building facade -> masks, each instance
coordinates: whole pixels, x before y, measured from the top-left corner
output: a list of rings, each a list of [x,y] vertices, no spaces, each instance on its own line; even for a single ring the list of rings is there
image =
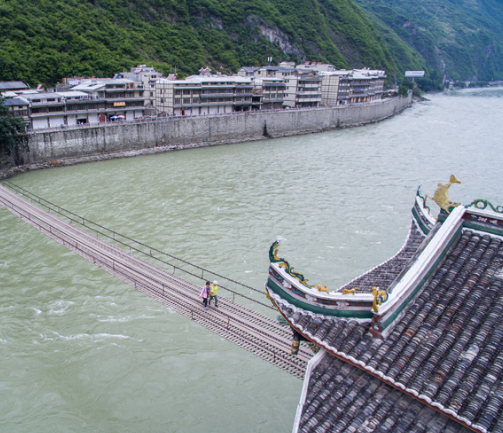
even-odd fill
[[[316,107],[320,105],[322,97],[321,92],[321,79],[314,70],[301,70],[291,67],[291,63],[283,63],[279,66],[264,66],[255,71],[255,76],[265,78],[275,78],[283,80],[285,85],[283,106],[291,108]]]
[[[250,111],[252,106],[253,86],[251,79],[238,76],[213,76],[201,75],[199,76],[192,76],[184,80],[174,80],[160,79],[156,81],[155,91],[154,106],[158,114],[170,116],[199,115],[226,114],[238,111]]]
[[[152,67],[149,67],[145,65],[140,65],[136,67],[132,67],[130,72],[123,72],[118,74],[120,78],[132,80],[133,82],[143,84],[144,93],[143,95],[145,99],[144,104],[147,109],[153,109],[154,105],[155,84],[158,79],[163,78],[163,74]],[[147,113],[150,114],[155,114],[153,113]]]
[[[81,120],[87,118],[87,123],[102,123],[113,120],[120,119],[131,121],[139,117],[143,117],[145,113],[144,85],[129,79],[122,79],[93,79],[85,80],[80,84],[71,89],[74,91],[85,92],[89,97],[87,104],[82,103],[80,108]]]
[[[281,78],[273,78],[253,77],[253,104],[252,108],[255,110],[265,109],[281,109],[283,106],[286,88],[286,83]]]
[[[27,99],[20,97],[12,97],[14,98],[9,98],[4,101],[3,104],[11,109],[14,116],[22,116],[25,123],[29,124],[30,120],[29,113],[29,103]]]
[[[364,69],[354,69],[346,75],[341,75],[338,100],[339,104],[352,103],[367,103],[381,100],[384,92],[384,83],[386,76],[385,71]]]

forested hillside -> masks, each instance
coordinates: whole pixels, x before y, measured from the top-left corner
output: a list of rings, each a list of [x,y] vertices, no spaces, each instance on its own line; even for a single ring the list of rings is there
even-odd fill
[[[23,80],[28,83],[54,84],[64,76],[85,75],[107,76],[140,63],[148,63],[168,73],[176,68],[181,75],[195,73],[202,67],[207,65],[226,72],[235,71],[242,65],[263,65],[270,55],[276,63],[283,60],[302,61],[306,60],[330,62],[341,68],[366,66],[394,71],[396,67],[386,44],[364,13],[350,0],[127,0],[66,0],[62,1],[40,0],[0,0],[0,80]]]
[[[181,77],[195,73],[204,65],[226,73],[234,72],[242,65],[265,65],[268,57],[272,57],[274,65],[284,60],[302,62],[306,60],[329,62],[340,68],[356,68],[364,66],[386,70],[391,80],[400,79],[406,69],[426,69],[428,79],[441,83],[443,71],[450,77],[488,79],[501,77],[502,50],[501,25],[503,14],[500,0],[421,0],[356,0],[363,9],[350,0],[60,0],[0,0],[0,80],[22,80],[31,85],[39,83],[53,85],[65,76],[109,76],[141,63],[147,63],[166,73],[176,70]],[[478,12],[474,16],[472,5],[479,3]]]
[[[397,36],[421,55],[431,72],[435,74],[440,73],[450,80],[489,81],[493,79],[503,80],[503,1],[498,0],[355,0],[364,10],[386,40],[388,35]],[[390,52],[395,53],[390,43],[388,45]],[[395,61],[399,60],[395,55]]]

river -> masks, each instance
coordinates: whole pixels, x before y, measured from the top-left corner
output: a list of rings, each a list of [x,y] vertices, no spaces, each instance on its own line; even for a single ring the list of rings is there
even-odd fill
[[[52,202],[103,225],[186,260],[262,290],[266,278],[269,246],[276,238],[281,240],[279,253],[312,282],[336,288],[395,254],[405,241],[410,223],[410,213],[417,187],[432,196],[438,182],[446,182],[453,173],[463,182],[450,188],[451,199],[466,205],[479,198],[503,205],[502,173],[503,159],[503,88],[466,90],[435,95],[388,120],[363,127],[249,143],[217,146],[33,172],[17,176],[13,182]],[[290,432],[303,382],[173,312],[61,246],[0,207],[0,432]]]

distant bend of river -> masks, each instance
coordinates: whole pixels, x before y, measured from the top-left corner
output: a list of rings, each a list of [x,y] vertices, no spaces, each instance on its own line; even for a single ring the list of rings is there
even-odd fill
[[[69,210],[133,238],[262,290],[267,274],[269,245],[278,238],[282,241],[278,252],[311,281],[335,288],[393,256],[404,243],[410,224],[410,213],[417,187],[432,195],[438,182],[446,182],[453,173],[463,182],[450,188],[451,199],[466,204],[480,198],[503,205],[502,175],[503,157],[503,88],[495,88],[427,95],[429,99],[386,121],[363,127],[249,143],[210,147],[136,158],[100,162],[28,173],[12,179],[17,184]],[[61,246],[0,207],[0,432],[264,432],[290,432],[303,382],[178,315]]]

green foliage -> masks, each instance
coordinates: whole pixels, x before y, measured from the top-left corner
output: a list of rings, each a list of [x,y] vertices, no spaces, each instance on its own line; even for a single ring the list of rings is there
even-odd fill
[[[0,80],[21,80],[33,86],[39,83],[54,85],[64,77],[79,76],[103,76],[107,77],[141,63],[154,66],[166,74],[176,71],[180,77],[196,73],[202,67],[207,66],[224,73],[234,72],[241,66],[266,64],[268,57],[273,57],[273,65],[283,61],[302,62],[306,60],[332,63],[339,68],[367,67],[386,70],[389,81],[395,82],[401,79],[405,70],[425,70],[427,77],[417,83],[425,90],[441,89],[444,77],[453,80],[467,79],[488,81],[503,78],[503,3],[499,0],[460,0],[456,2],[449,0],[357,0],[358,6],[351,0],[29,0],[0,0]]]
[[[433,91],[442,85],[444,79],[455,80],[489,81],[493,79],[499,80],[503,79],[503,4],[500,0],[454,0],[355,0],[364,10],[383,35],[387,33],[395,34],[421,57],[417,60],[422,60],[422,67],[417,63],[402,60],[399,50],[391,49],[395,62],[403,67],[402,72],[406,70],[425,70],[431,77],[428,82],[420,82]],[[389,45],[390,40],[386,39]]]
[[[155,66],[166,74],[176,69],[180,77],[196,73],[201,67],[208,66],[225,73],[235,72],[242,65],[264,65],[270,55],[276,64],[284,60],[302,62],[306,60],[329,62],[341,68],[366,66],[394,71],[395,65],[384,41],[360,9],[349,0],[142,0],[127,1],[123,0],[0,0],[0,80],[21,80],[33,86],[39,83],[54,85],[64,77],[79,76],[109,76],[141,63]]]
[[[398,94],[402,96],[406,96],[409,90],[409,87],[403,84],[402,83],[399,87]]]
[[[16,164],[20,164],[20,156],[21,152],[29,151],[26,130],[26,126],[22,117],[14,116],[11,110],[7,106],[3,105],[4,98],[0,98],[0,158],[13,157]]]

